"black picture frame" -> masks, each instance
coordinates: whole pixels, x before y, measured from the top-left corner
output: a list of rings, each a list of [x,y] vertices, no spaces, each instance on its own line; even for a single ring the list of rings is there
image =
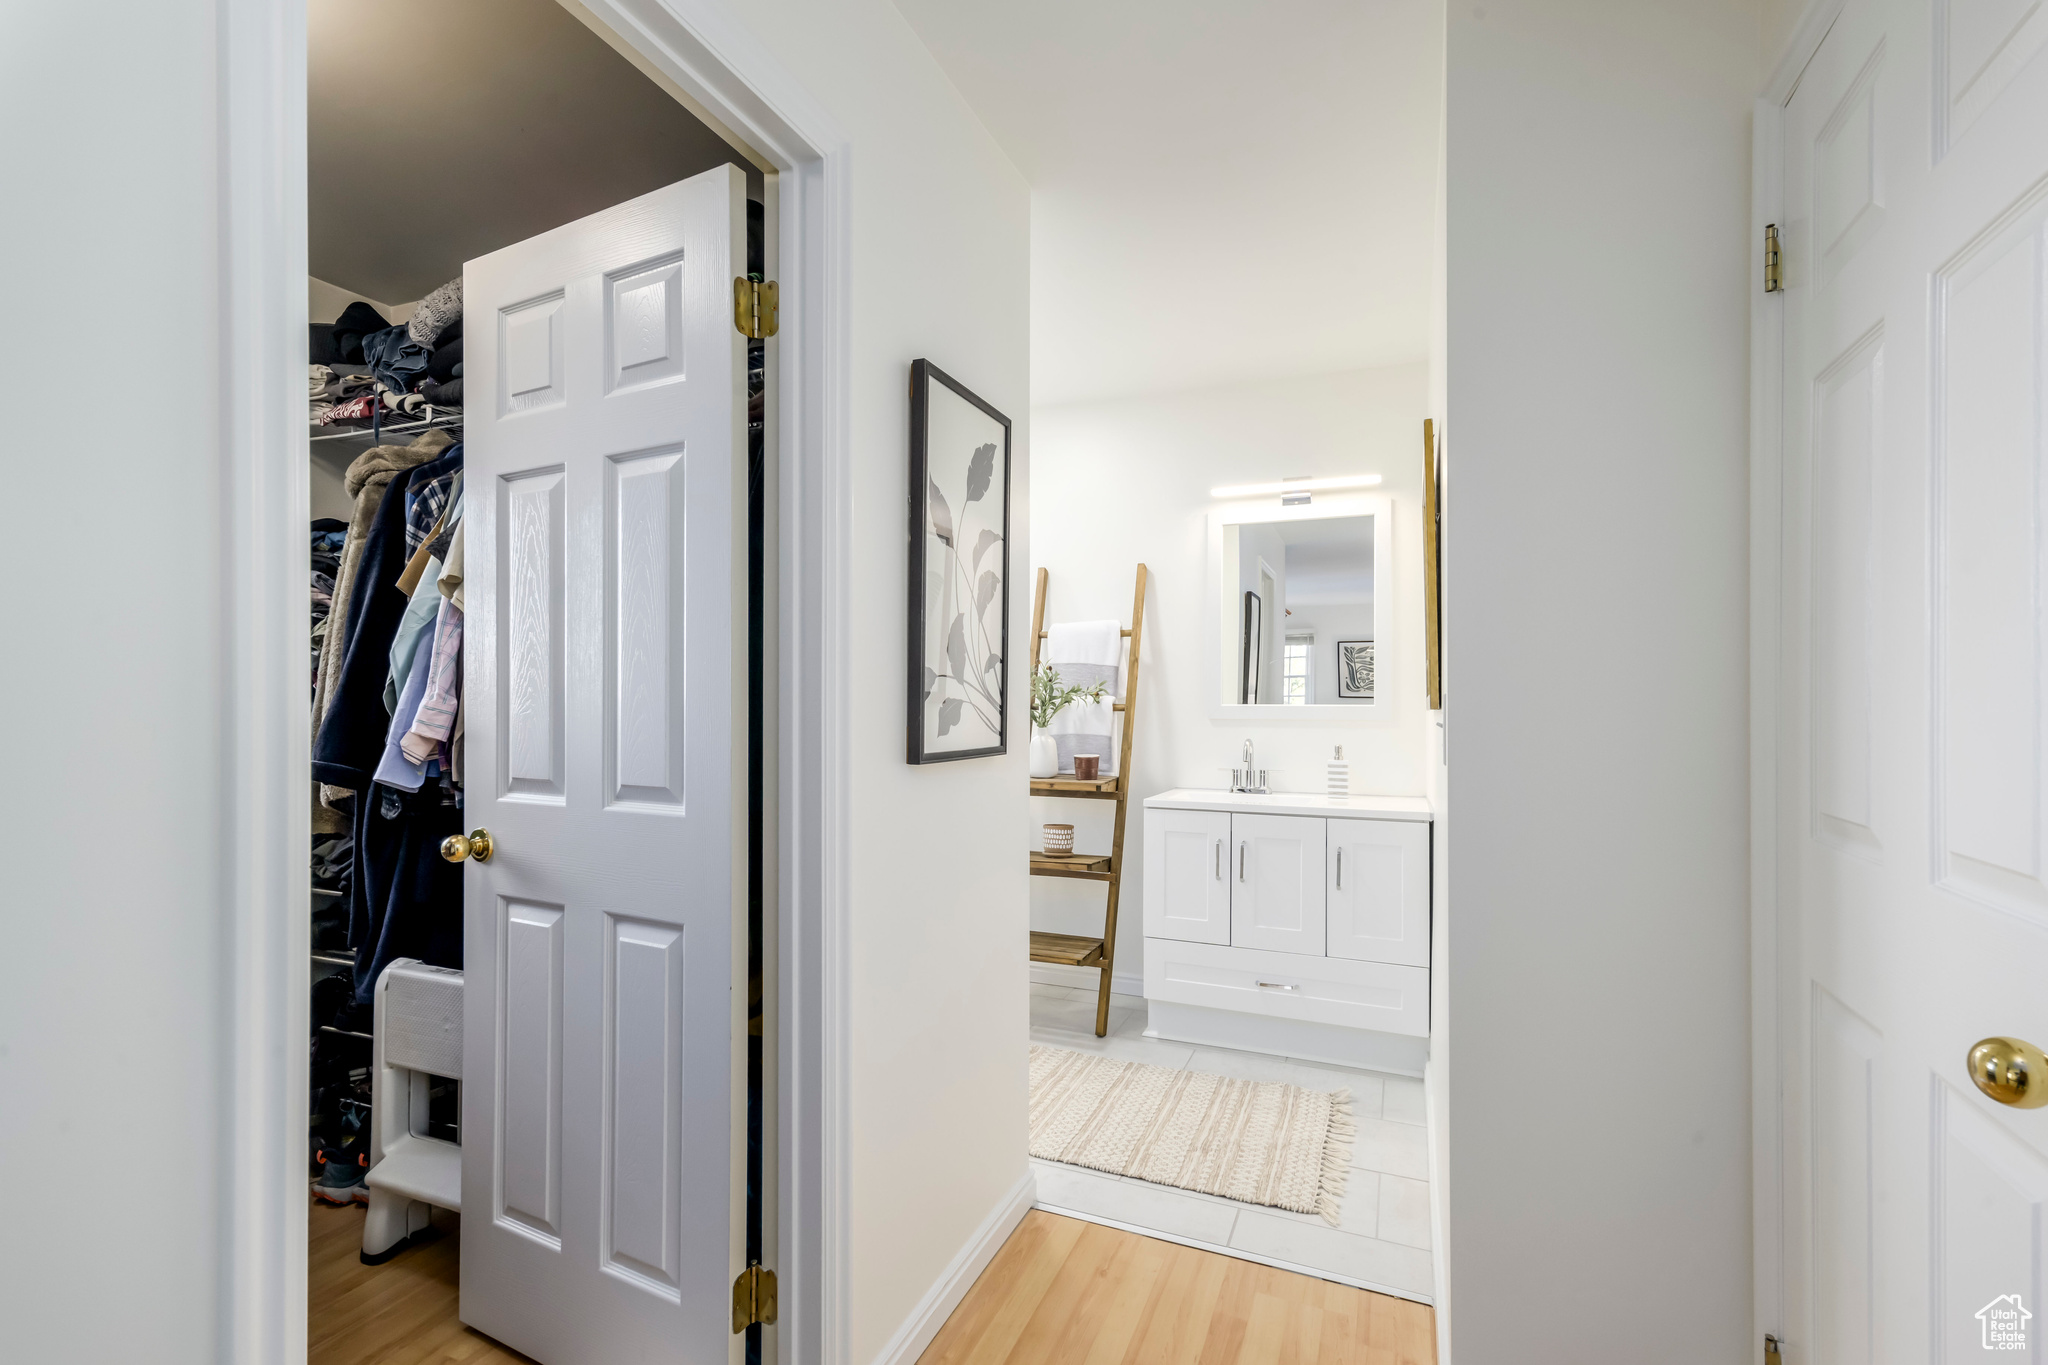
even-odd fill
[[[1336,642],[1336,677],[1338,685],[1337,695],[1340,701],[1374,701],[1376,697],[1376,652],[1374,640],[1341,640]],[[1355,684],[1361,676],[1365,683],[1361,690]],[[1362,671],[1354,664],[1354,657],[1362,662]]]
[[[911,364],[908,556],[906,763],[919,765],[1007,754],[1007,683],[1010,629],[1010,507],[1013,424],[1002,413],[928,360],[919,358]],[[977,426],[975,411],[989,423],[978,434],[993,438],[1000,429],[999,468],[980,473],[982,454],[994,439],[965,446]],[[934,658],[931,611],[953,611]],[[970,518],[970,510],[991,492],[1000,498],[999,514]],[[958,729],[969,742],[957,748],[942,743]],[[936,602],[929,591],[935,567],[943,576]],[[976,521],[982,530],[965,549],[960,543]],[[1001,562],[990,569],[988,553],[999,548]],[[991,615],[997,620],[993,640],[988,638]],[[951,594],[962,585],[968,590],[957,600]],[[992,742],[972,743],[983,735],[992,735]],[[933,547],[943,547],[934,563]],[[1000,542],[986,540],[992,530]]]
[[[1256,591],[1246,590],[1243,595],[1239,696],[1239,704],[1260,704],[1263,661],[1263,602]]]

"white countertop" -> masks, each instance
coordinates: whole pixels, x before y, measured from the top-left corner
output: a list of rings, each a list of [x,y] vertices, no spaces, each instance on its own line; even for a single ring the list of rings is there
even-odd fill
[[[1422,821],[1433,821],[1433,810],[1427,798],[1356,793],[1341,801],[1318,793],[1281,793],[1253,794],[1216,789],[1174,789],[1149,797],[1142,803],[1146,808],[1237,811],[1281,815],[1326,816]]]

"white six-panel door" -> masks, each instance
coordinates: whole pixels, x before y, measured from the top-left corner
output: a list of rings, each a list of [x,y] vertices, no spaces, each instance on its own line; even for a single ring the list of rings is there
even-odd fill
[[[744,907],[745,427],[745,343],[732,323],[731,282],[745,255],[744,179],[725,166],[468,263],[466,270],[466,823],[490,829],[496,851],[466,870],[462,1320],[548,1365],[725,1361],[730,1347],[730,1287],[738,1268],[734,1053],[739,995],[733,989]]]
[[[1759,1253],[1778,1267],[1778,1300],[1761,1311],[1786,1341],[1787,1365],[2043,1359],[2044,1218],[2048,1218],[2048,1111],[2006,1108],[1974,1090],[1963,1064],[1968,1047],[1990,1034],[2048,1043],[2048,771],[2044,771],[2044,618],[2048,565],[2048,10],[2015,0],[1848,0],[1784,110],[1784,244],[1780,667],[1776,703],[1775,973],[1777,1150],[1759,1156],[1784,1232]],[[2013,1294],[2030,1314],[2028,1349],[1986,1352],[1980,1311]]]
[[[1222,945],[1230,942],[1230,816],[1227,812],[1159,809],[1146,811],[1145,931],[1147,936]]]
[[[1235,947],[1324,955],[1324,890],[1325,822],[1322,818],[1233,813],[1230,817],[1234,864],[1226,873],[1232,877],[1230,943]]]

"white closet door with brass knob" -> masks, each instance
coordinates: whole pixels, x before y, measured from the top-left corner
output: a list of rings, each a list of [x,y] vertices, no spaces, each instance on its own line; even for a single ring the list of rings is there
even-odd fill
[[[729,1351],[731,1283],[740,1268],[734,1046],[740,1035],[734,959],[744,930],[745,362],[730,283],[744,261],[744,179],[724,166],[473,261],[466,266],[466,825],[490,830],[490,859],[466,864],[462,1320],[548,1365],[724,1359]]]
[[[1782,308],[1782,479],[1759,488],[1780,514],[1758,525],[1758,544],[1782,556],[1777,673],[1758,717],[1776,754],[1774,861],[1761,866],[1777,919],[1759,940],[1778,1046],[1759,1085],[1759,1328],[1784,1338],[1786,1364],[2044,1358],[2044,1224],[2048,1224],[2048,1110],[2018,1108],[1978,1089],[1969,1060],[1974,1044],[1994,1036],[2048,1044],[2048,529],[2048,12],[2029,4],[1847,0],[1789,97],[1783,127]],[[2025,1325],[2026,1348],[1996,1342],[2001,1325]]]

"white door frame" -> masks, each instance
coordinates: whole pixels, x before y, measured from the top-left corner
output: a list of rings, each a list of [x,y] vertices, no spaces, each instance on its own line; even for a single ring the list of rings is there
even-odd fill
[[[224,1265],[219,1356],[238,1365],[292,1365],[305,1360],[307,1295],[308,875],[310,733],[304,674],[304,569],[308,486],[302,384],[306,308],[306,19],[303,4],[221,0],[218,31],[222,500],[219,537],[226,639],[221,703],[229,744],[220,854],[230,929],[221,1031],[230,1079],[221,1133]],[[839,1362],[847,1341],[846,818],[848,803],[845,679],[849,531],[850,146],[832,119],[719,0],[582,0],[581,14],[682,102],[750,147],[778,187],[769,211],[782,306],[770,435],[779,490],[773,540],[778,581],[777,890],[775,1259],[780,1293],[779,1355],[788,1360]]]
[[[1840,14],[1846,0],[1810,0],[1754,107],[1752,177],[1750,553],[1749,632],[1750,667],[1751,1035],[1753,1256],[1752,1343],[1760,1353],[1764,1335],[1784,1336],[1783,1112],[1777,1005],[1779,945],[1788,926],[1781,925],[1777,897],[1778,694],[1783,573],[1783,296],[1762,292],[1765,225],[1783,223],[1783,114],[1805,69]]]

